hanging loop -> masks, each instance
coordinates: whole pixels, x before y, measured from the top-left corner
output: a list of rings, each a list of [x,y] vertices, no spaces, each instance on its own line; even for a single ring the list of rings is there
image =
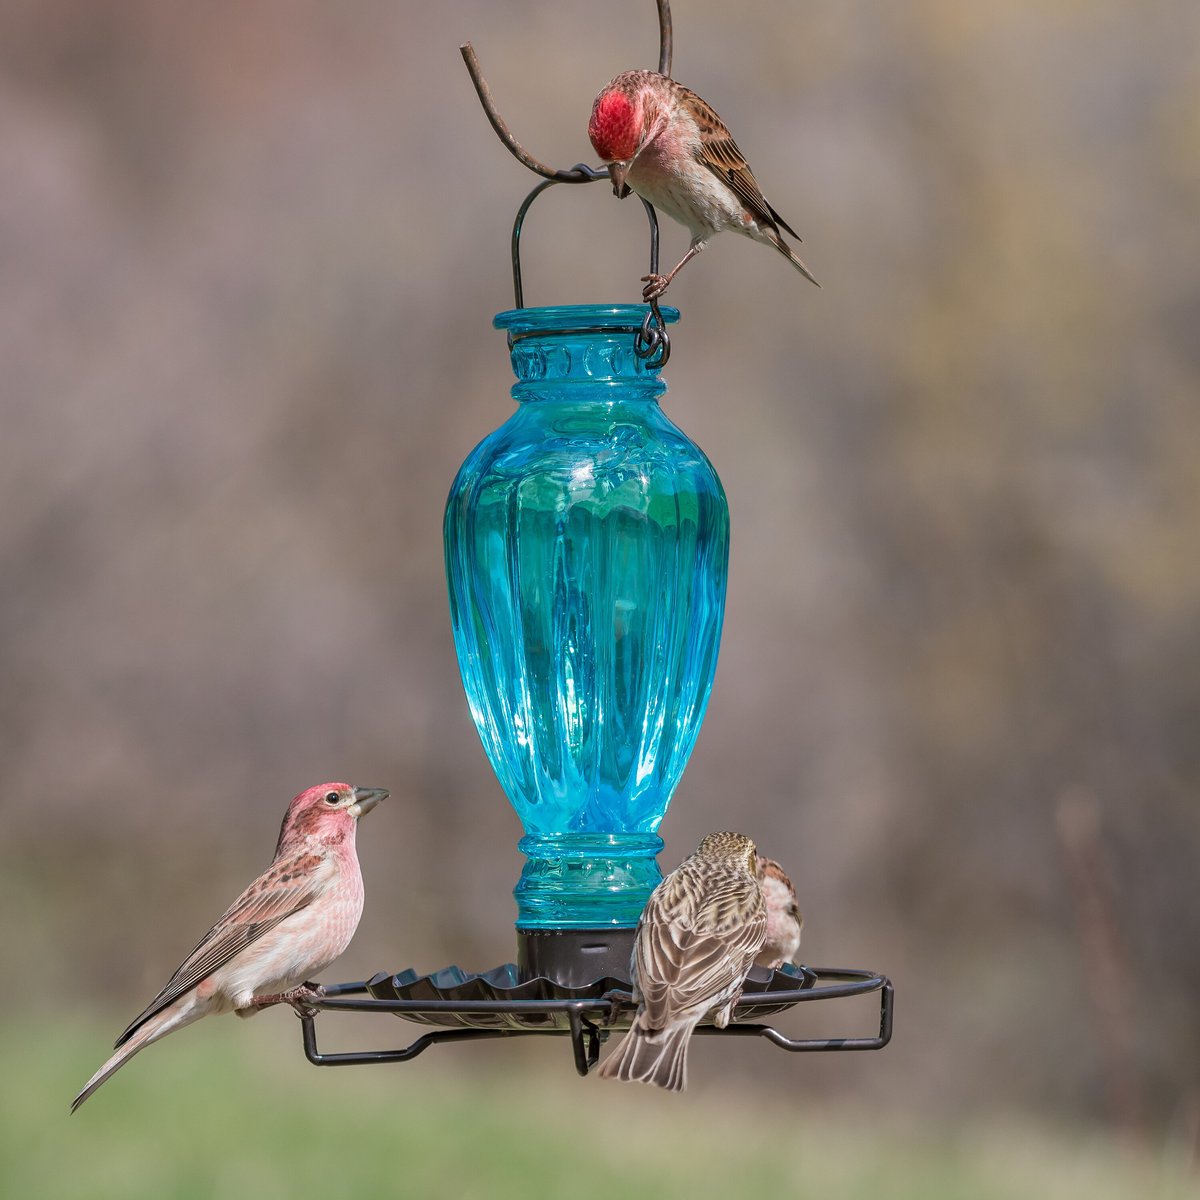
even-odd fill
[[[526,216],[534,200],[543,192],[559,183],[606,178],[608,173],[581,163],[570,170],[571,179],[547,178],[533,188],[519,207],[514,222],[511,240],[511,254],[515,308],[525,308],[520,250],[520,243]],[[661,369],[670,357],[670,341],[657,299],[651,300],[640,330],[635,340],[634,353],[653,369]],[[657,274],[659,259],[659,230],[656,213],[652,205],[639,196],[647,216],[650,234],[649,274]]]
[[[520,259],[520,243],[525,217],[534,200],[548,188],[563,182],[589,182],[595,179],[607,178],[607,171],[599,170],[581,162],[562,174],[573,178],[547,178],[532,189],[519,208],[514,222],[511,241],[511,253],[515,301],[514,308],[524,308],[522,273]]]

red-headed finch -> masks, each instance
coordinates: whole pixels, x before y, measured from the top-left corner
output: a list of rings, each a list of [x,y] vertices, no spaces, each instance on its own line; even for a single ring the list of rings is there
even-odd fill
[[[767,928],[765,941],[756,959],[756,964],[772,969],[793,962],[800,946],[803,921],[794,886],[777,861],[760,856],[758,860],[758,876],[767,913]]]
[[[801,240],[764,198],[751,170],[722,120],[701,97],[668,77],[647,69],[618,74],[595,98],[588,133],[595,151],[608,165],[615,193],[622,198],[631,190],[687,228],[693,237],[687,254],[667,275],[646,275],[645,300],[661,296],[681,268],[705,247],[712,235],[731,230],[775,248],[815,285],[816,279],[783,239],[781,230]]]
[[[755,845],[747,836],[731,832],[712,833],[651,893],[636,930],[631,970],[638,1009],[629,1033],[599,1067],[600,1076],[653,1084],[674,1092],[686,1087],[686,1055],[693,1029],[715,1009],[714,1025],[722,1029],[728,1024],[747,975],[763,944],[768,921],[758,880]]]
[[[157,996],[117,1039],[116,1052],[92,1077],[72,1102],[72,1112],[139,1050],[166,1035],[205,1016],[231,1011],[247,1017],[270,1004],[285,1002],[298,1006],[320,994],[319,988],[303,982],[332,963],[348,946],[362,914],[364,894],[355,843],[357,820],[389,794],[385,789],[359,788],[337,782],[311,787],[294,798],[286,811],[272,864],[238,897],[203,938]]]

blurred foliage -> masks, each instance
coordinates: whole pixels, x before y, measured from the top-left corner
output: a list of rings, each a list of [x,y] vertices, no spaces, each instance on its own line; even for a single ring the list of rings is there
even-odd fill
[[[730,594],[720,667],[705,729],[664,829],[670,866],[714,826],[744,827],[800,881],[808,961],[888,970],[898,985],[897,1040],[884,1054],[803,1063],[729,1055],[726,1073],[884,1112],[901,1105],[932,1120],[1015,1109],[1075,1119],[1110,1115],[1106,1080],[1119,1071],[1153,1127],[1194,1136],[1200,1119],[1200,804],[1200,553],[1200,7],[1191,0],[913,0],[906,4],[676,0],[676,74],[721,110],[825,287],[818,293],[761,247],[720,238],[671,289],[681,310],[666,409],[708,451],[724,480],[734,521]],[[452,474],[473,443],[508,414],[506,346],[488,320],[511,302],[506,236],[529,179],[494,141],[455,50],[474,40],[503,113],[534,153],[565,165],[586,157],[585,115],[604,80],[656,56],[650,0],[581,5],[465,0],[444,4],[12,0],[0,16],[0,403],[0,746],[8,778],[0,872],[0,932],[15,970],[66,1009],[115,1000],[134,1013],[268,856],[286,800],[303,786],[333,777],[394,789],[363,841],[369,910],[336,978],[401,967],[490,966],[509,957],[518,829],[480,750],[457,676],[442,577],[440,514]],[[526,293],[538,303],[636,298],[645,249],[642,212],[599,187],[551,191],[528,225]],[[1099,887],[1131,998],[1130,1061],[1111,1063],[1079,915],[1056,835],[1055,810],[1065,794],[1089,796],[1097,817]]]
[[[1181,1159],[1132,1152],[1075,1131],[1007,1127],[966,1131],[953,1139],[893,1129],[881,1134],[869,1120],[751,1097],[732,1107],[714,1091],[683,1101],[660,1093],[534,1070],[515,1082],[496,1057],[483,1071],[442,1073],[429,1059],[410,1066],[317,1070],[301,1059],[295,1021],[282,1011],[256,1020],[256,1032],[233,1020],[201,1026],[151,1049],[159,1061],[137,1058],[71,1118],[65,1114],[80,1068],[102,1042],[96,1027],[68,1025],[54,1034],[32,1027],[6,1029],[8,1084],[0,1097],[0,1195],[87,1200],[253,1196],[265,1200],[315,1194],[331,1199],[392,1194],[434,1200],[511,1200],[688,1197],[717,1200],[781,1189],[801,1200],[831,1195],[857,1200],[886,1195],[892,1200],[1066,1200],[1086,1194],[1091,1200],[1182,1200],[1197,1193]],[[449,1049],[450,1060],[473,1053]]]

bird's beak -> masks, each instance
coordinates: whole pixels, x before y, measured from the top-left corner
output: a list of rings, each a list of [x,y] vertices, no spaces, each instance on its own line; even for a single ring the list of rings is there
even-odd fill
[[[613,192],[618,199],[622,199],[629,195],[631,190],[626,181],[626,177],[630,164],[623,162],[616,162],[608,164],[608,171],[612,180]]]
[[[350,809],[359,819],[376,806],[379,802],[388,797],[389,793],[388,789],[354,787],[355,803]]]

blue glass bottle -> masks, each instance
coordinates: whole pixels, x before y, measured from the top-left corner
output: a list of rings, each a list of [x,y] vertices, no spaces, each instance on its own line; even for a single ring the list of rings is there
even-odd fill
[[[491,764],[526,830],[519,846],[528,859],[516,889],[519,930],[631,928],[660,877],[658,827],[695,742],[714,678],[724,608],[728,551],[728,511],[721,483],[703,452],[663,414],[657,399],[666,390],[657,370],[633,353],[645,305],[520,308],[498,314],[493,324],[509,333],[518,410],[467,457],[449,493],[444,528],[451,615],[459,664],[472,714]],[[678,320],[677,310],[663,308],[665,321]]]

